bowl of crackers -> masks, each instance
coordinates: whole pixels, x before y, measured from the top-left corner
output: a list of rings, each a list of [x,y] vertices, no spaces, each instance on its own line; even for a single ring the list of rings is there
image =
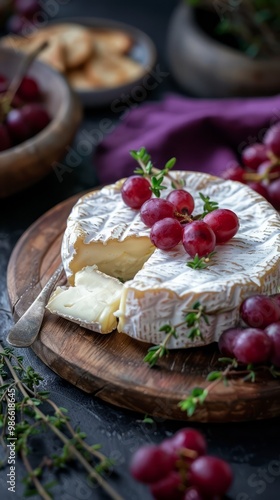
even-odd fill
[[[83,104],[90,106],[109,106],[125,92],[130,92],[137,87],[139,92],[139,85],[145,90],[145,84],[147,77],[154,67],[157,55],[154,43],[144,32],[127,24],[116,21],[99,18],[75,18],[64,20],[56,20],[41,28],[36,29],[26,36],[20,36],[7,35],[0,40],[0,45],[11,47],[15,50],[27,53],[33,50],[44,41],[48,41],[48,46],[40,55],[40,59],[65,76],[73,90],[78,94]]]

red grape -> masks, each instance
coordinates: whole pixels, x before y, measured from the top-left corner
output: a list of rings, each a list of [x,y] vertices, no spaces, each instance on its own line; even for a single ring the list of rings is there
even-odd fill
[[[203,221],[195,221],[186,225],[183,230],[183,245],[186,251],[191,257],[195,257],[196,254],[200,257],[206,256],[214,250],[216,243],[216,238],[215,234],[208,224]]]
[[[41,9],[37,0],[15,0],[15,8],[18,14],[30,19],[35,14]]]
[[[268,195],[268,199],[273,206],[276,210],[280,210],[280,177],[269,184],[268,183],[267,189]]]
[[[20,143],[31,137],[31,132],[30,128],[24,118],[21,109],[12,109],[8,114],[6,118],[6,122],[8,130],[12,138],[15,143]]]
[[[150,234],[150,238],[153,244],[158,248],[162,250],[170,250],[173,248],[181,241],[183,229],[179,221],[173,218],[168,217],[158,221],[152,226]]]
[[[178,451],[183,448],[188,448],[186,449],[192,450],[196,452],[198,456],[206,454],[207,448],[207,444],[205,439],[203,435],[198,431],[194,429],[190,428],[183,428],[175,433],[175,435],[171,438],[172,442],[173,449],[178,450]]]
[[[192,195],[188,192],[182,189],[175,189],[171,191],[167,197],[167,200],[171,202],[176,208],[177,212],[184,215],[189,215],[193,212],[195,204]]]
[[[226,180],[231,180],[238,181],[244,183],[245,181],[244,179],[245,171],[242,167],[238,165],[234,165],[226,169],[222,174],[222,178]]]
[[[31,131],[32,135],[36,134],[46,127],[50,121],[50,117],[48,113],[42,105],[38,103],[26,104],[21,110],[23,115],[23,116],[27,123]]]
[[[150,182],[145,178],[141,176],[134,175],[127,178],[124,183],[122,187],[121,192],[122,198],[125,204],[134,209],[139,209],[143,204],[146,200],[151,199],[152,193],[150,186]]]
[[[241,155],[242,161],[244,165],[252,170],[257,170],[258,166],[262,163],[267,160],[267,146],[264,144],[260,143],[256,143],[247,147],[243,150]]]
[[[155,445],[144,445],[137,450],[132,457],[130,464],[130,471],[132,476],[137,480],[144,483],[153,483],[158,481],[165,477],[168,473],[172,471],[174,466],[174,457],[165,450]]]
[[[194,486],[204,495],[224,495],[231,485],[233,478],[233,473],[228,463],[221,459],[210,455],[197,458],[190,466],[189,475],[190,484]]]
[[[272,364],[278,367],[280,367],[280,322],[270,324],[268,327],[266,327],[264,331],[269,337],[272,342],[272,351],[269,359]]]
[[[17,91],[17,95],[23,100],[28,102],[32,102],[41,98],[41,92],[38,84],[33,78],[26,76],[22,78],[22,80],[20,85]]]
[[[277,122],[277,123],[271,126],[267,131],[264,136],[263,141],[266,146],[270,149],[275,156],[280,157],[280,122]]]
[[[140,214],[141,219],[147,227],[152,227],[155,222],[167,217],[174,217],[175,212],[175,208],[173,204],[166,200],[161,198],[151,198],[144,203],[141,207]]]
[[[272,342],[268,335],[263,330],[255,328],[245,328],[237,337],[233,345],[233,352],[237,360],[242,363],[248,364],[253,363],[253,364],[266,363],[269,359],[272,349]]]
[[[150,490],[153,496],[157,500],[183,500],[183,493],[180,488],[182,481],[180,474],[176,471],[171,471],[167,476],[162,478],[161,480],[150,485]]]
[[[17,14],[14,14],[8,18],[6,25],[8,33],[9,32],[13,32],[11,33],[19,34],[23,33],[24,30],[26,25],[27,25],[27,22],[25,18]]]
[[[269,296],[258,294],[245,298],[240,307],[240,315],[243,320],[248,326],[256,328],[265,328],[270,324],[276,322],[280,320],[280,308],[274,300]]]
[[[234,357],[233,351],[233,347],[238,335],[244,330],[240,328],[231,328],[226,330],[221,334],[221,335],[218,341],[218,347],[220,352],[223,356],[230,357]]]
[[[226,242],[232,238],[237,232],[239,228],[239,220],[237,216],[233,211],[226,209],[217,209],[207,214],[203,219],[205,223],[209,225],[215,234],[216,238],[216,244],[221,244]]]
[[[12,142],[8,131],[7,128],[4,124],[0,124],[0,151],[3,151],[9,149],[11,146],[12,148]]]

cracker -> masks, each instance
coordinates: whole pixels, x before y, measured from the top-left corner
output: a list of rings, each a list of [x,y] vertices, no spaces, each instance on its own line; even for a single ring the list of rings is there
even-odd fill
[[[64,48],[57,38],[52,36],[48,36],[47,34],[38,36],[38,32],[36,32],[28,37],[12,36],[7,36],[2,38],[0,44],[8,48],[12,48],[13,50],[17,50],[25,53],[29,53],[36,49],[44,40],[48,41],[48,45],[45,49],[41,51],[37,58],[43,62],[48,64],[57,70],[63,73],[66,68],[65,63],[65,59]]]
[[[89,30],[91,35],[92,42],[95,49],[98,53],[105,54],[109,53],[114,54],[124,54],[128,53],[131,48],[133,44],[132,37],[124,31],[93,28]]]
[[[94,58],[87,63],[85,67],[85,71],[87,76],[93,83],[97,87],[115,87],[136,79],[144,73],[144,69],[140,64],[125,56],[99,56]]]
[[[76,90],[95,90],[95,86],[92,80],[88,78],[83,67],[82,68],[69,71],[65,75],[69,82],[72,87]]]
[[[66,67],[70,69],[78,67],[87,61],[91,56],[93,52],[92,40],[89,32],[87,28],[85,27],[73,24],[61,24],[53,28],[53,33],[57,36],[60,43],[64,46],[65,52],[65,63]]]

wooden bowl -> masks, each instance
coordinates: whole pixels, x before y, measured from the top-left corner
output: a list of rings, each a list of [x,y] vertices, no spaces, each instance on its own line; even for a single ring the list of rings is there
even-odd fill
[[[45,104],[51,118],[49,125],[36,135],[20,144],[7,150],[0,152],[0,198],[5,198],[30,186],[38,181],[51,172],[54,167],[54,162],[62,159],[67,152],[66,148],[72,141],[82,118],[82,107],[79,99],[72,90],[64,77],[49,66],[35,60],[30,67],[27,74],[37,81],[42,91]],[[0,72],[10,79],[15,73],[24,55],[12,49],[1,47],[0,52]]]
[[[241,52],[211,38],[199,26],[194,15],[194,7],[188,6],[185,2],[181,2],[176,7],[170,19],[167,34],[167,57],[172,76],[182,89],[195,96],[205,98],[246,97],[278,94],[280,87],[280,73],[279,69],[280,61],[280,56],[269,57],[261,59],[253,59]]]

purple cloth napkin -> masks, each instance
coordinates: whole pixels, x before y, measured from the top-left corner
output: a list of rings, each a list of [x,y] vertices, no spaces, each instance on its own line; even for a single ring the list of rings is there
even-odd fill
[[[129,111],[115,130],[105,137],[96,150],[95,161],[98,176],[101,184],[109,183],[132,174],[136,166],[136,162],[130,157],[129,151],[144,146],[151,155],[154,165],[161,169],[169,158],[176,157],[177,161],[173,169],[199,171],[219,175],[229,166],[238,162],[240,153],[245,146],[261,140],[267,128],[280,119],[280,95],[269,97],[239,98],[223,99],[207,99],[187,98],[168,93],[161,102],[144,103]]]

